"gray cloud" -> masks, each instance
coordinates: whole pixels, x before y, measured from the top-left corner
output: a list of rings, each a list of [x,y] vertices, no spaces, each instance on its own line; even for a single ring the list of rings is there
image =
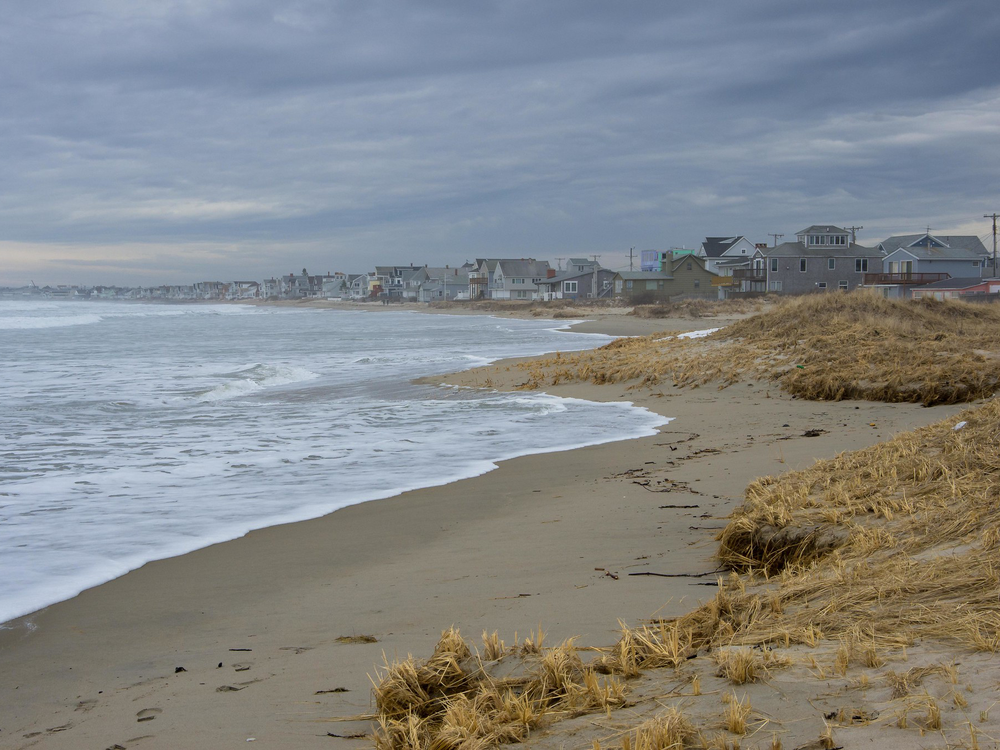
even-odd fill
[[[66,270],[56,281],[137,282],[186,270],[184,279],[286,273],[292,268],[358,270],[378,261],[444,263],[484,254],[553,255],[601,253],[605,263],[621,263],[628,247],[691,246],[707,234],[744,233],[756,240],[821,221],[865,224],[864,239],[931,226],[964,229],[1000,201],[1000,56],[995,45],[1000,19],[987,2],[720,2],[695,4],[508,0],[504,2],[266,2],[262,0],[14,0],[0,28],[0,239],[0,248],[32,246],[39,274]],[[16,264],[0,264],[0,283],[15,283],[33,270],[21,250]]]

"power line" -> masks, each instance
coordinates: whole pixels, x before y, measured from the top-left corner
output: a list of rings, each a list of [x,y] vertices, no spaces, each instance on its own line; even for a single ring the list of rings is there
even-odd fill
[[[768,236],[770,236],[774,238],[774,245],[772,246],[776,247],[778,239],[782,238],[785,234],[769,233]]]
[[[864,228],[863,226],[852,226],[847,228],[852,232],[852,237],[851,244],[856,244],[856,232]]]

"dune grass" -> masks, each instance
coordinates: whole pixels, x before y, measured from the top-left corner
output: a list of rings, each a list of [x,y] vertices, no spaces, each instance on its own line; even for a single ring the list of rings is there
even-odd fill
[[[624,684],[614,677],[600,676],[593,668],[584,665],[571,639],[552,649],[543,648],[541,634],[506,649],[496,636],[483,635],[486,658],[474,652],[455,629],[444,631],[431,657],[423,662],[410,657],[403,661],[387,662],[374,687],[377,720],[376,747],[380,750],[474,750],[521,741],[547,717],[575,715],[622,705],[626,698]]]
[[[551,357],[518,365],[529,373],[523,388],[538,388],[562,382],[589,381],[596,383],[629,382],[641,387],[671,383],[678,386],[700,386],[714,381],[723,387],[745,380],[769,380],[796,397],[819,400],[859,399],[892,402],[915,402],[927,405],[966,402],[993,394],[1000,380],[1000,308],[957,301],[887,300],[863,290],[849,294],[835,293],[785,299],[768,310],[738,322],[704,339],[680,339],[668,334],[619,339],[597,350]]]

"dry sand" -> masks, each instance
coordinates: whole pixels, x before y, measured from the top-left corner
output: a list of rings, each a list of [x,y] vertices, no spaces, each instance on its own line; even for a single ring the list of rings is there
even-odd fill
[[[147,566],[19,621],[0,633],[0,748],[218,748],[255,741],[254,747],[297,748],[362,747],[372,741],[331,738],[370,730],[366,723],[329,720],[369,711],[370,675],[386,656],[428,655],[442,628],[455,624],[468,639],[495,628],[508,642],[542,625],[550,643],[576,635],[584,646],[612,644],[619,617],[633,625],[643,617],[677,615],[715,594],[705,578],[667,578],[627,575],[642,572],[705,574],[713,571],[713,536],[751,478],[792,469],[954,414],[959,407],[924,408],[909,404],[803,402],[757,382],[723,390],[658,388],[650,391],[580,384],[550,388],[554,394],[594,400],[628,400],[675,419],[653,437],[513,460],[480,477],[345,509],[320,519],[259,530],[239,539]],[[630,333],[714,327],[715,321],[642,321],[609,315],[588,329]],[[540,747],[591,747],[591,734],[614,732],[576,719],[569,734],[557,726],[527,744]],[[505,363],[439,379],[454,384],[505,387],[523,378],[515,366]],[[796,716],[815,710],[792,690],[784,719],[794,729]],[[378,643],[343,643],[338,636],[374,635]],[[642,712],[632,708],[614,720],[625,723]],[[827,430],[817,438],[802,436],[809,429]],[[816,737],[811,724],[801,734]]]

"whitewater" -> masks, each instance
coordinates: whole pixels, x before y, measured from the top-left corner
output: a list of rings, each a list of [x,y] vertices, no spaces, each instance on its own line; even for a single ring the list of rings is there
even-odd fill
[[[667,419],[625,403],[601,404],[536,393],[515,394],[415,384],[412,379],[469,368],[507,357],[592,348],[611,340],[604,336],[566,332],[551,321],[500,319],[486,316],[295,309],[241,305],[0,301],[0,623],[21,617],[148,563],[240,536],[253,529],[321,516],[342,507],[483,474],[505,459],[654,434]]]

